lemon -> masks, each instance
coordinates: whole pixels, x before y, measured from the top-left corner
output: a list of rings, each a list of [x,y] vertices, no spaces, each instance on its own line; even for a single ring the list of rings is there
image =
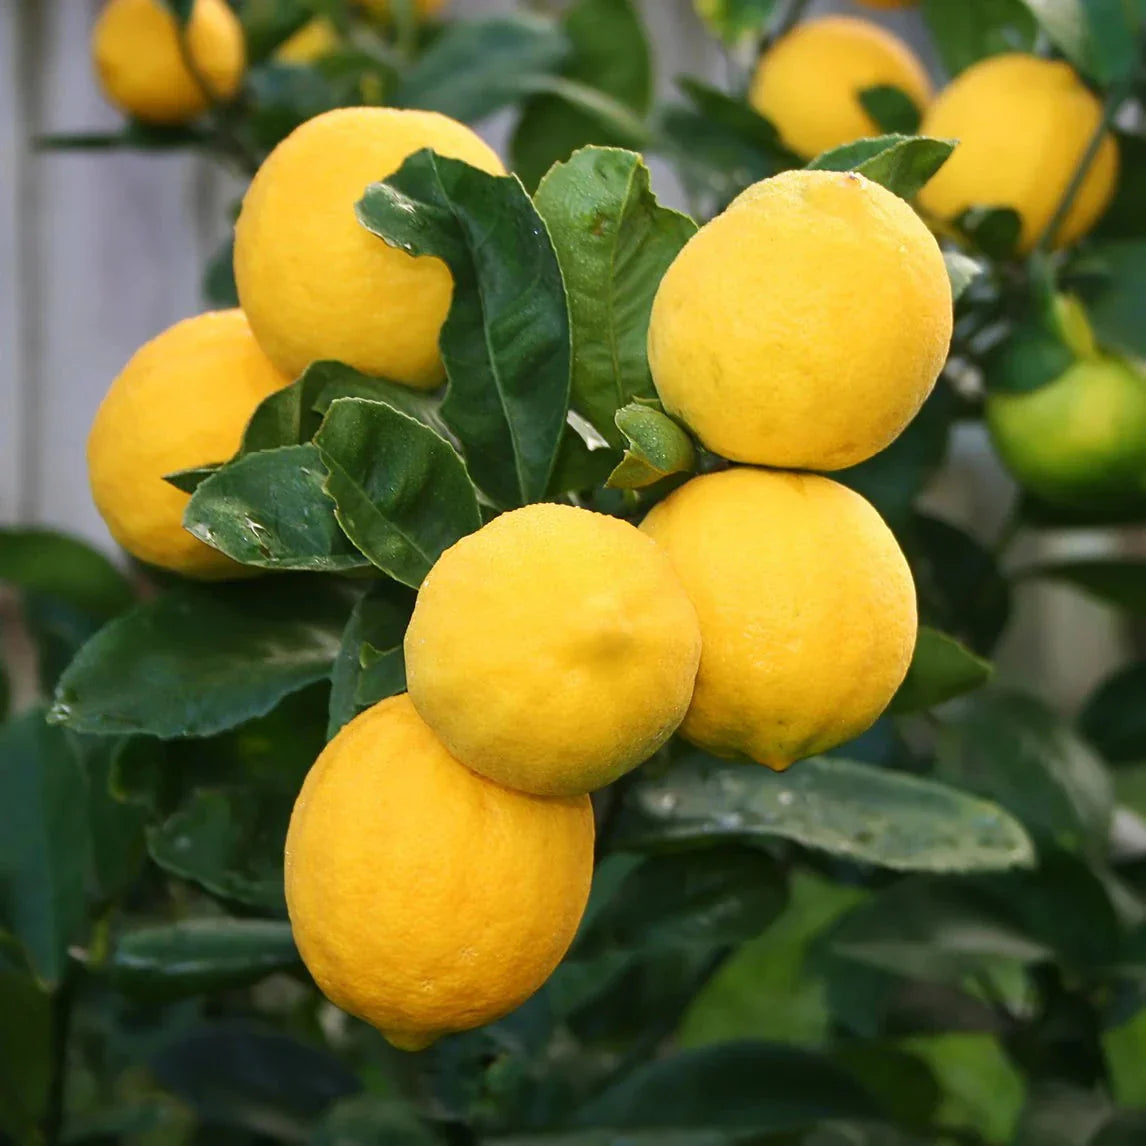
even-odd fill
[[[960,140],[954,154],[919,194],[921,208],[947,222],[971,207],[1010,207],[1019,213],[1022,223],[1020,250],[1029,252],[1049,223],[1104,113],[1099,99],[1088,90],[1068,64],[1021,54],[1005,54],[984,59],[963,72],[939,95],[925,117],[920,131],[926,135]],[[1054,246],[1065,246],[1085,235],[1105,211],[1117,185],[1118,147],[1108,132],[1054,240]]]
[[[174,16],[162,0],[109,0],[95,23],[92,41],[92,55],[98,79],[107,100],[126,113],[151,124],[179,124],[200,116],[214,100],[228,99],[239,90],[245,66],[245,46],[241,25],[225,0],[195,0],[190,21],[182,33],[194,71],[188,66],[180,41],[181,33]]]
[[[183,529],[182,515],[190,496],[162,479],[175,471],[228,460],[236,450],[249,417],[261,399],[289,382],[261,352],[240,309],[198,315],[176,324],[139,349],[112,384],[97,413],[86,448],[93,500],[117,543],[140,560],[193,577],[213,579],[242,575],[245,570]]]
[[[986,404],[986,420],[993,441],[1008,469],[1023,487],[1052,503],[1066,507],[1085,508],[1146,501],[1146,377],[1132,363],[1112,357],[1100,356],[1076,362],[1054,381],[1028,392],[989,392]]]
[[[915,591],[909,567],[892,533],[869,503],[850,489],[819,475],[736,468],[691,479],[650,511],[641,528],[667,551],[699,615],[703,649],[693,700],[680,732],[693,743],[720,756],[746,756],[777,770],[857,736],[877,719],[906,675],[916,636]]]
[[[407,680],[413,705],[458,760],[500,784],[545,796],[591,792],[647,759],[670,737],[687,710],[701,650],[696,615],[665,554],[635,527],[621,520],[570,506],[537,503],[500,516],[444,553],[422,584],[405,640]]]
[[[287,373],[295,377],[314,360],[337,359],[368,373],[420,388],[434,388],[445,379],[437,339],[452,296],[452,279],[446,265],[435,257],[416,258],[385,243],[358,223],[354,209],[368,185],[392,175],[409,155],[425,147],[498,175],[504,171],[495,153],[467,127],[438,113],[375,107],[337,109],[307,121],[280,143],[259,169],[244,198],[235,233],[235,272],[240,301],[265,352]]]
[[[417,1051],[442,1035],[490,1023],[522,1003],[544,983],[571,944],[586,903],[592,874],[594,826],[589,798],[544,799],[499,787],[465,768],[450,756],[403,695],[384,701],[353,719],[327,746],[307,776],[292,815],[285,850],[286,898],[297,948],[320,989],[340,1007],[376,1026],[394,1046]]]
[[[325,17],[315,17],[306,23],[280,44],[274,51],[274,58],[281,63],[304,65],[312,63],[332,53],[340,47],[341,39],[338,30],[330,19]]]
[[[882,27],[853,17],[830,16],[801,23],[770,46],[759,59],[748,94],[751,105],[775,125],[785,145],[806,159],[853,140],[881,134],[880,128],[863,107],[859,97],[866,88],[891,85],[904,91],[922,111],[931,97],[931,86],[924,68],[906,44]]]
[[[750,187],[723,213],[693,236],[670,266],[654,298],[647,350],[656,388],[666,408],[687,423],[708,448],[733,460],[786,468],[837,469],[861,462],[889,444],[917,412],[944,364],[952,329],[952,299],[946,267],[935,239],[906,203],[860,174],[792,170]]]

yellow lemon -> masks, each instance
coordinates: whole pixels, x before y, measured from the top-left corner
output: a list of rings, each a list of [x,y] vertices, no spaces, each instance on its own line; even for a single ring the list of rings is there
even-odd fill
[[[986,404],[986,420],[994,443],[1007,467],[1023,487],[1052,503],[1068,507],[1088,508],[1140,503],[1146,500],[1146,376],[1130,362],[1102,355],[1076,362],[1054,381],[1031,392],[989,392]]]
[[[321,990],[340,1007],[376,1026],[394,1046],[417,1051],[442,1035],[494,1021],[522,1003],[544,983],[571,944],[586,903],[592,875],[594,826],[589,798],[545,799],[502,788],[465,768],[450,756],[403,695],[381,702],[346,725],[324,750],[305,780],[292,816],[285,851],[286,896],[294,935],[301,956]]]
[[[330,54],[340,47],[341,39],[338,30],[329,18],[315,17],[302,26],[278,46],[273,53],[277,62],[302,65],[309,64]]]
[[[876,86],[893,86],[903,90],[922,111],[931,97],[931,86],[924,68],[906,44],[887,30],[866,21],[846,16],[830,16],[799,24],[767,49],[758,62],[748,96],[753,107],[774,124],[786,146],[807,159],[853,140],[882,133],[860,102],[860,93]]]
[[[697,617],[666,555],[636,528],[622,520],[569,506],[537,503],[501,516],[444,552],[421,586],[405,642],[408,689],[415,707],[458,760],[500,784],[543,795],[568,795],[593,791],[644,761],[670,737],[687,710],[700,653]]]
[[[195,0],[191,18],[184,31],[185,48],[180,45],[180,30],[173,15],[162,0],[109,0],[96,22],[92,40],[92,54],[97,76],[108,101],[141,121],[159,124],[177,124],[191,120],[202,114],[214,100],[228,99],[238,91],[245,67],[245,45],[240,22],[225,0]],[[195,71],[188,67],[188,56]]]
[[[946,268],[936,240],[904,201],[855,172],[791,171],[754,185],[690,239],[666,272],[653,302],[648,343],[649,361],[658,393],[667,409],[688,424],[708,448],[733,460],[783,468],[838,469],[861,462],[889,444],[917,412],[944,364],[952,329],[952,299]]]
[[[849,489],[823,476],[736,467],[689,480],[651,511],[641,527],[668,552],[700,618],[703,650],[692,703],[680,733],[699,746],[721,756],[746,756],[780,771],[800,758],[830,749],[866,730],[886,707],[905,676],[913,652],[916,632],[915,590],[909,567],[892,533],[869,503]]]
[[[1007,207],[1016,210],[1023,220],[1019,249],[1029,252],[1050,221],[1103,115],[1102,106],[1067,63],[1021,54],[1005,54],[984,59],[963,72],[937,98],[922,122],[922,134],[959,140],[954,154],[919,194],[921,208],[948,222],[970,207]],[[1117,186],[1118,150],[1114,136],[1107,134],[1054,240],[1054,246],[1068,245],[1086,234],[1104,212]]]
[[[237,449],[246,424],[260,400],[289,382],[260,350],[240,309],[199,315],[176,324],[140,348],[112,384],[97,413],[86,448],[93,500],[117,543],[140,560],[196,578],[215,579],[244,575],[245,569],[183,530],[182,518],[189,496],[162,479],[175,471],[228,460]]]
[[[498,175],[504,172],[497,155],[467,127],[438,113],[375,107],[336,109],[305,122],[280,143],[259,169],[244,198],[235,233],[235,271],[239,296],[260,344],[281,369],[294,377],[316,359],[337,359],[368,373],[420,388],[434,388],[445,379],[437,338],[452,297],[452,278],[444,263],[433,257],[417,258],[390,246],[358,224],[354,209],[368,185],[394,173],[411,154],[425,147]]]

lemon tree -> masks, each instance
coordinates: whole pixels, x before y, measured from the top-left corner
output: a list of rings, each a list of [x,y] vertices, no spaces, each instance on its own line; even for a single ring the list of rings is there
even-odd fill
[[[1146,522],[1146,237],[1141,95],[1145,13],[1101,0],[930,0],[857,4],[825,48],[806,4],[704,0],[693,13],[729,56],[719,84],[687,76],[658,104],[640,8],[620,0],[470,17],[438,3],[111,0],[94,53],[159,86],[134,106],[104,77],[123,129],[42,141],[56,147],[200,148],[252,180],[239,229],[205,276],[213,313],[161,332],[113,378],[89,445],[93,492],[125,559],[39,527],[0,530],[6,664],[0,696],[0,1143],[265,1143],[568,1146],[632,1142],[783,1146],[1120,1146],[1142,1138],[1146,890],[1141,843],[1144,665],[1129,656],[1074,710],[1059,709],[1004,646],[1035,585],[1085,593],[1130,617],[1146,612],[1146,566],[1133,556],[1037,561],[1013,542]],[[956,435],[1004,469],[997,512],[960,521],[934,495]],[[478,139],[486,116],[519,110],[502,157]],[[210,21],[230,29],[232,52],[199,53]],[[840,133],[805,145],[792,125],[829,121]],[[808,55],[759,91],[787,44]],[[677,177],[687,213],[664,205],[665,167]]]

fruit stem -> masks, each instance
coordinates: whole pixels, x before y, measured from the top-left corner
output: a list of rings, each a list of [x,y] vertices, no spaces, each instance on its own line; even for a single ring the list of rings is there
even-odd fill
[[[1032,252],[1032,259],[1049,253],[1056,236],[1080,191],[1108,131],[1131,89],[1131,79],[1124,79],[1110,89],[1105,102],[1102,116],[1051,218],[1041,234]]]
[[[789,0],[788,4],[782,8],[778,17],[766,31],[758,46],[757,56],[761,55],[769,45],[780,38],[799,22],[810,0]]]

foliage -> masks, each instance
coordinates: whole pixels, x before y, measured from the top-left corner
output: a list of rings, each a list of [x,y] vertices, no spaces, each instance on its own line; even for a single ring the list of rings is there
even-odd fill
[[[1055,288],[1085,299],[1100,345],[1125,354],[1146,354],[1146,139],[1123,133],[1121,192],[1092,240],[1055,256],[1013,257],[1016,216],[983,203],[944,241],[958,308],[951,362],[916,421],[885,453],[839,476],[874,502],[897,532],[917,579],[923,625],[910,672],[889,712],[859,740],[782,774],[713,759],[678,742],[599,798],[599,863],[589,910],[571,954],[537,997],[496,1024],[406,1059],[321,998],[299,963],[285,918],[280,855],[292,799],[321,745],[358,711],[405,687],[401,644],[416,587],[439,553],[504,507],[559,497],[635,520],[686,475],[722,465],[657,406],[644,352],[649,310],[660,276],[697,225],[751,182],[797,164],[734,80],[726,91],[685,76],[668,104],[651,106],[651,56],[638,9],[628,0],[577,0],[558,16],[530,13],[418,25],[402,0],[388,22],[340,0],[236,0],[253,60],[242,94],[189,127],[42,139],[52,148],[200,148],[246,175],[294,125],[327,108],[366,101],[435,108],[470,121],[517,107],[512,156],[522,179],[493,177],[425,151],[362,194],[358,218],[380,241],[447,261],[457,285],[441,343],[449,384],[424,396],[327,361],[261,404],[233,460],[168,478],[192,494],[184,524],[201,539],[272,577],[208,587],[114,566],[81,542],[42,530],[0,531],[0,577],[15,602],[2,621],[27,647],[0,692],[21,702],[0,728],[0,1143],[491,1146],[813,1146],[1020,1143],[1116,1146],[1145,1140],[1146,865],[1132,779],[1146,757],[1146,666],[1135,660],[1100,684],[1073,724],[1040,698],[990,683],[1012,605],[1047,580],[1085,592],[1130,616],[1146,610],[1143,563],[1105,558],[1015,567],[1007,548],[1015,534],[1104,524],[1103,508],[1069,512],[1022,498],[1002,536],[984,537],[931,514],[920,501],[947,458],[953,427],[981,417],[985,381],[1007,388],[1030,328],[1061,355],[1045,309]],[[987,54],[1041,45],[1070,59],[1117,109],[1146,99],[1142,4],[1112,0],[922,0],[922,15],[941,63],[953,74]],[[915,137],[894,89],[871,89],[864,102],[889,133],[818,158],[816,167],[861,171],[910,199],[950,154],[951,142]],[[736,66],[803,7],[766,0],[701,0],[697,8]],[[276,61],[275,47],[318,12],[335,21],[341,45],[307,66]],[[669,163],[689,196],[696,221],[660,204],[639,150]],[[229,245],[208,268],[209,297],[233,302]]]

